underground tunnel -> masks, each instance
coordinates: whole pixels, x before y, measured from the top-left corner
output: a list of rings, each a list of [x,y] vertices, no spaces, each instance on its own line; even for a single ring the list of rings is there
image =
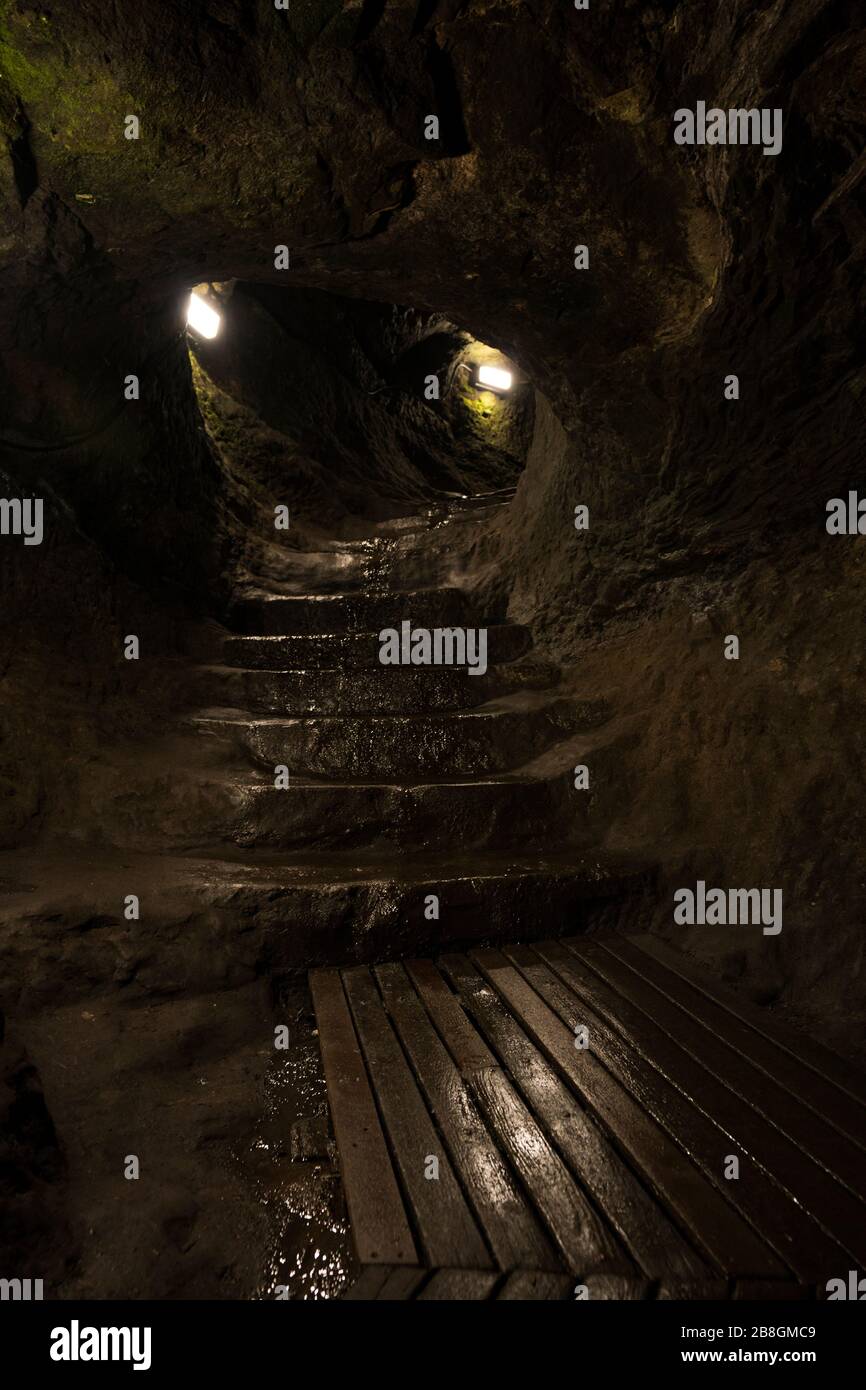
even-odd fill
[[[646,1336],[665,1306],[738,1300],[822,1302],[866,1297],[866,1065],[862,611],[866,600],[863,299],[866,32],[854,3],[801,0],[572,5],[553,0],[140,1],[135,8],[0,1],[0,1199],[2,1299],[63,1303],[98,1321],[101,1302],[599,1301],[642,1306]]]

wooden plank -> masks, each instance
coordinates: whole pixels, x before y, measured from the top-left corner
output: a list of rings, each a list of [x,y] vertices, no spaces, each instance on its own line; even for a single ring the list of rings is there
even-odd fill
[[[501,1269],[531,1268],[561,1271],[562,1266],[537,1219],[494,1143],[461,1075],[437,1033],[405,970],[399,963],[377,967],[374,972],[387,1010],[398,1034],[466,1192]]]
[[[625,1018],[626,1005],[634,1005],[628,1024],[630,1040],[641,1035],[647,1041],[648,1056],[657,1061],[664,1046],[668,1057],[664,1070],[676,1062],[669,1078],[680,1085],[682,1055],[699,1064],[699,1083],[695,1085],[688,1072],[681,1087],[711,1119],[723,1113],[736,1115],[734,1125],[723,1125],[778,1183],[785,1188],[844,1250],[861,1265],[866,1261],[866,1231],[863,1220],[863,1205],[755,1109],[739,1083],[729,1088],[718,1080],[710,1063],[713,1047],[703,1036],[696,1052],[692,1043],[683,1036],[681,1021],[685,1016],[627,966],[600,946],[571,940],[564,944],[577,961],[589,966],[616,992],[617,1006],[607,1017],[618,1028],[618,1017]],[[674,1054],[670,1050],[672,1038],[677,1045]]]
[[[572,1034],[511,964],[496,950],[474,952],[472,958],[483,968],[488,979],[553,1062],[593,1109],[665,1203],[698,1239],[720,1271],[754,1275],[785,1274],[780,1260],[730,1206],[721,1193],[589,1050],[576,1050]],[[633,1179],[625,1215],[629,1241],[639,1245],[641,1266],[650,1277],[705,1278],[713,1273],[693,1253],[666,1216],[648,1198],[638,1207],[633,1192],[642,1190]],[[523,1091],[539,1114],[538,1080],[544,1079],[549,1092],[553,1078],[550,1069],[533,1047],[531,1051],[539,1061],[534,1072],[527,1058],[528,1048],[515,1041],[516,1025],[496,1003],[492,992],[478,998],[485,1034],[508,1063],[522,1090],[528,1082],[533,1092]],[[620,1176],[625,1167],[605,1144],[609,1158],[581,1134],[578,1145],[589,1161],[580,1175],[608,1214],[622,1213],[624,1199],[611,1175]],[[678,1257],[679,1270],[664,1269],[667,1251],[657,1245],[659,1227],[667,1232]]]
[[[602,947],[631,969],[675,1008],[679,1017],[677,1036],[690,1038],[696,1048],[711,1051],[712,1070],[725,1084],[737,1086],[755,1107],[857,1196],[863,1193],[864,1153],[861,1148],[802,1102],[795,1078],[791,1081],[794,1091],[768,1075],[742,1048],[755,1033],[646,954],[632,948],[625,938],[607,938]]]
[[[666,979],[665,992],[695,1017],[716,1032],[797,1099],[859,1147],[861,1167],[866,1156],[866,1111],[846,1093],[810,1068],[805,1068],[801,1060],[778,1045],[700,988],[682,972],[676,971],[653,951],[639,948],[630,941],[622,943],[629,948],[628,962],[641,973],[647,973],[647,967],[641,964],[641,958],[650,955],[652,972],[658,971]]]
[[[397,1182],[337,970],[314,970],[309,977],[319,1034],[319,1040],[335,1137],[337,1142],[342,1179],[356,1251],[361,1264],[414,1265],[419,1262]]]
[[[543,1219],[568,1269],[576,1274],[589,1271],[631,1272],[631,1263],[620,1249],[529,1110],[520,1100],[514,1089],[499,1069],[482,1069],[468,1080],[474,1096]]]
[[[775,1130],[764,1124],[765,1145],[759,1152],[744,1146],[738,1136],[750,1127],[753,1111],[708,1073],[638,1009],[613,990],[584,961],[555,941],[524,948],[508,948],[506,953],[572,1032],[579,1025],[588,1026],[590,1049],[705,1172],[802,1280],[810,1281],[848,1256],[776,1180],[775,1169],[768,1171],[756,1162],[761,1155],[775,1164],[778,1154]],[[793,1160],[793,1178],[803,1182],[821,1172],[786,1140]],[[721,1187],[723,1157],[732,1152],[741,1157],[741,1179]],[[781,1168],[789,1177],[783,1154]]]
[[[378,991],[368,968],[359,967],[342,972],[343,983],[402,1183],[411,1204],[428,1265],[478,1269],[489,1268],[492,1262],[439,1136],[436,1131],[385,1011]],[[430,1155],[438,1158],[438,1180],[429,1180],[425,1172]]]
[[[646,935],[636,935],[628,939],[634,946],[650,954],[673,971],[681,975],[702,992],[790,1054],[800,1063],[843,1091],[866,1112],[866,1072],[822,1044],[786,1026],[764,1009],[744,999],[734,991],[726,989],[720,982],[707,979],[705,972],[687,957],[656,938]]]
[[[630,1263],[603,1224],[536,1121],[498,1066],[473,1068],[465,1075],[471,1093],[541,1216],[568,1269],[576,1273],[598,1269],[621,1273],[623,1263],[631,1273]],[[454,1040],[455,1058],[465,1056],[467,1019],[463,1014],[452,1035],[453,1010],[440,1011],[439,1020],[444,1027],[443,1040],[449,1051]]]
[[[538,1272],[523,1271],[511,1274],[497,1296],[499,1300],[523,1301],[561,1301],[572,1297],[574,1283],[566,1277]]]
[[[659,1301],[720,1301],[727,1300],[729,1296],[729,1290],[727,1282],[722,1279],[701,1284],[680,1284],[668,1283],[661,1286],[657,1295]]]
[[[402,1266],[392,1270],[380,1291],[376,1294],[376,1301],[410,1301],[427,1277],[427,1270],[423,1268]]]
[[[591,1276],[584,1281],[590,1301],[642,1301],[648,1299],[652,1286],[648,1281],[629,1279],[616,1276]]]
[[[578,1179],[585,1185],[626,1244],[644,1273],[650,1278],[708,1278],[714,1272],[641,1182],[592,1118],[577,1105],[574,1093],[551,1072],[550,1061],[580,1089],[583,1060],[574,1047],[574,1036],[497,951],[487,950],[470,953],[485,977],[514,1010],[516,1018],[488,1003],[485,1028],[503,1057],[529,1105],[551,1135]],[[532,1035],[545,1057],[526,1041],[523,1027]]]
[[[444,1270],[436,1270],[429,1281],[417,1296],[418,1301],[480,1301],[489,1299],[501,1276],[497,1271]]]
[[[341,1298],[348,1301],[371,1301],[375,1300],[386,1282],[391,1272],[391,1265],[367,1265],[360,1272],[354,1282],[342,1293]]]
[[[455,996],[432,961],[421,959],[405,961],[405,967],[414,986],[442,1037],[448,1039],[448,1049],[461,1073],[465,1075],[484,1067],[498,1067],[498,1062],[467,1018]]]

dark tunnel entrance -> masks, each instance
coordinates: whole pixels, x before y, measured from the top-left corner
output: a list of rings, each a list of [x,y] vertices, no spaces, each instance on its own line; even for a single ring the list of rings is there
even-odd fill
[[[351,534],[355,518],[382,520],[438,498],[478,496],[514,488],[526,463],[534,425],[536,395],[524,372],[503,352],[482,342],[438,313],[348,298],[317,289],[284,290],[273,285],[231,281],[197,286],[191,296],[193,314],[188,333],[198,402],[211,434],[233,458],[280,487],[297,525],[314,533]],[[218,316],[196,327],[196,305]]]

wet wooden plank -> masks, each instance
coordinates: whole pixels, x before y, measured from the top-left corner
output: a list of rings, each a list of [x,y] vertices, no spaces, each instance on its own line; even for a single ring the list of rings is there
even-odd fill
[[[632,1272],[630,1263],[547,1138],[538,1122],[498,1066],[473,1069],[466,1076],[471,1093],[486,1121],[522,1182],[568,1269],[575,1272],[589,1271]],[[458,1054],[464,1048],[466,1016],[456,1032],[455,1044]],[[440,1017],[448,1025],[442,1039],[451,1049],[450,1011]]]
[[[558,942],[542,942],[526,948],[507,948],[506,952],[571,1031],[580,1024],[588,1026],[590,1049],[721,1189],[724,1195],[762,1235],[799,1278],[808,1281],[847,1258],[845,1252],[792,1197],[778,1180],[776,1167],[768,1171],[760,1162],[776,1164],[780,1157],[776,1131],[762,1123],[756,1139],[752,1130],[753,1112],[623,996],[617,994],[585,961]],[[820,1171],[787,1140],[780,1162],[783,1175],[800,1183],[820,1179]],[[723,1159],[732,1152],[741,1158],[741,1178],[721,1188]],[[742,1133],[750,1133],[758,1148],[740,1142]]]
[[[469,1083],[475,1098],[542,1217],[567,1269],[573,1271],[631,1268],[628,1258],[620,1250],[529,1110],[520,1100],[515,1090],[498,1069],[483,1069],[473,1074]]]
[[[350,1301],[371,1301],[375,1300],[385,1284],[391,1272],[391,1265],[368,1265],[360,1271],[358,1276],[341,1295],[342,1299]]]
[[[498,1272],[492,1271],[446,1270],[436,1270],[429,1281],[417,1296],[418,1301],[482,1301],[490,1298],[501,1276]]]
[[[730,1010],[723,1003],[700,989],[684,973],[675,970],[652,949],[638,948],[630,939],[622,943],[628,950],[627,963],[657,983],[663,978],[665,992],[707,1027],[724,1036],[725,1040],[808,1108],[857,1146],[860,1167],[866,1159],[866,1109],[854,1102],[849,1094],[827,1080]],[[649,968],[642,963],[646,956],[651,957]]]
[[[419,1262],[397,1181],[394,1174],[339,974],[336,970],[315,970],[309,975],[333,1125],[339,1153],[341,1173],[357,1256],[361,1264],[414,1265]]]
[[[483,1041],[466,1016],[454,994],[432,961],[421,959],[405,961],[405,968],[439,1033],[448,1039],[448,1049],[461,1072],[465,1075],[484,1067],[498,1067],[498,1061]]]
[[[659,1280],[659,1297],[763,1302],[821,1297],[827,1279],[866,1264],[866,1178],[852,1156],[863,1155],[858,1100],[807,1063],[805,1102],[796,1085],[802,1058],[711,989],[630,939],[582,939],[445,957],[441,964],[455,988],[430,961],[344,971],[314,970],[311,980],[334,1127],[361,1273],[344,1298],[386,1300],[573,1299],[580,1283],[598,1300],[647,1298]],[[736,1231],[758,1241],[763,1261],[722,1254],[719,1211]],[[697,1180],[718,1206],[715,1234],[707,1242],[691,1184]],[[740,1180],[722,1181],[724,1156],[741,1155]],[[573,1030],[579,1022],[589,1028],[590,1048],[575,1049]],[[425,1160],[433,1153],[439,1161],[440,1183],[425,1178]],[[842,1164],[848,1187],[828,1172],[827,1163]],[[462,1219],[478,1242],[468,1255]],[[826,1116],[814,1110],[824,1093],[831,1097]],[[726,1277],[714,1278],[709,1261],[717,1261]]]
[[[707,973],[682,953],[653,937],[646,935],[637,935],[628,939],[635,947],[653,956],[661,963],[690,982],[698,989],[793,1057],[801,1064],[841,1090],[859,1105],[857,1135],[862,1133],[860,1123],[866,1115],[866,1073],[845,1058],[820,1043],[789,1028],[764,1009],[740,997],[735,991],[726,989],[722,984],[707,977]]]
[[[523,1095],[560,1149],[579,1181],[585,1184],[648,1278],[707,1278],[715,1271],[694,1248],[616,1150],[590,1114],[575,1104],[576,1096],[551,1070],[550,1061],[579,1089],[586,1060],[574,1049],[574,1036],[497,950],[473,951],[470,957],[502,998],[513,1008],[515,1018],[489,1001],[485,1028],[515,1077]],[[539,1047],[526,1042],[525,1028]]]
[[[729,1288],[726,1280],[718,1280],[699,1284],[684,1283],[680,1284],[671,1283],[662,1285],[658,1291],[657,1298],[661,1301],[720,1301],[727,1300],[729,1296]]]
[[[593,1110],[651,1184],[664,1203],[696,1237],[720,1271],[759,1275],[785,1274],[783,1264],[692,1161],[589,1050],[576,1050],[573,1035],[510,963],[497,950],[475,951],[471,957],[483,968],[494,989]],[[580,1174],[608,1216],[615,1210],[628,1225],[629,1241],[639,1246],[641,1266],[650,1277],[706,1278],[715,1273],[691,1251],[665,1214],[651,1201],[637,1202],[638,1183],[627,1186],[623,1178],[624,1166],[607,1145],[593,1147],[581,1133],[577,1147],[585,1153],[588,1166]],[[533,1067],[528,1048],[514,1039],[515,1025],[490,994],[477,993],[485,1033],[506,1061],[539,1116],[546,1098],[538,1094],[539,1082],[549,1094],[552,1080],[551,1069],[533,1048],[539,1064]],[[679,1269],[664,1268],[669,1251],[658,1247],[661,1231],[667,1231],[671,1244],[671,1260]]]
[[[613,1276],[591,1276],[584,1281],[590,1301],[642,1301],[649,1298],[653,1285],[645,1280],[636,1280]]]
[[[562,943],[577,960],[590,966],[617,994],[616,1010],[607,1015],[616,1028],[618,1018],[626,1019],[625,1005],[629,1005],[627,1034],[630,1043],[643,1037],[650,1058],[658,1062],[663,1047],[668,1059],[664,1069],[672,1068],[669,1079],[680,1085],[683,1055],[700,1066],[699,1081],[695,1085],[693,1069],[688,1068],[681,1086],[697,1105],[714,1119],[724,1112],[730,1114],[732,1105],[737,1102],[734,1127],[724,1126],[780,1186],[784,1187],[844,1250],[862,1265],[866,1259],[866,1229],[863,1204],[830,1176],[754,1107],[751,1096],[739,1082],[727,1087],[717,1078],[713,1064],[714,1042],[703,1034],[698,1045],[685,1037],[682,1022],[686,1017],[630,968],[601,946],[575,940]],[[676,1052],[671,1052],[671,1043],[676,1042]]]
[[[341,972],[346,993],[403,1186],[409,1198],[428,1265],[477,1269],[489,1268],[492,1262],[441,1140],[436,1131],[385,1011],[372,975],[365,966]],[[430,1180],[425,1173],[431,1155],[438,1159],[438,1179]]]
[[[571,1298],[573,1294],[574,1282],[566,1277],[544,1273],[527,1271],[514,1273],[509,1276],[498,1295],[498,1300],[523,1301],[560,1301]]]
[[[398,963],[376,967],[374,972],[387,1010],[402,1043],[465,1190],[489,1242],[499,1269],[533,1268],[560,1271],[562,1267],[535,1214],[522,1193],[491,1136],[463,1078],[436,1031],[406,971]]]
[[[865,1151],[802,1102],[795,1074],[789,1080],[793,1089],[769,1076],[743,1048],[757,1035],[647,954],[632,947],[625,938],[610,937],[601,945],[655,990],[677,1013],[677,1036],[690,1039],[695,1048],[711,1052],[712,1070],[726,1084],[736,1086],[747,1096],[753,1106],[857,1195],[862,1189]]]
[[[402,1266],[392,1270],[376,1297],[376,1301],[406,1301],[411,1299],[427,1278],[427,1270],[423,1268]]]

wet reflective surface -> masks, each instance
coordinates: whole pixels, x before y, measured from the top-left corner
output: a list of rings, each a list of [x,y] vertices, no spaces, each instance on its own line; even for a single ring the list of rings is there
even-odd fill
[[[265,1110],[247,1149],[238,1155],[260,1202],[268,1210],[270,1238],[255,1299],[330,1299],[340,1295],[354,1270],[348,1223],[338,1174],[334,1165],[332,1141],[328,1138],[326,1091],[314,1026],[305,995],[294,990],[277,1016],[285,1019],[289,1028],[289,1049],[275,1052],[265,1079]]]

